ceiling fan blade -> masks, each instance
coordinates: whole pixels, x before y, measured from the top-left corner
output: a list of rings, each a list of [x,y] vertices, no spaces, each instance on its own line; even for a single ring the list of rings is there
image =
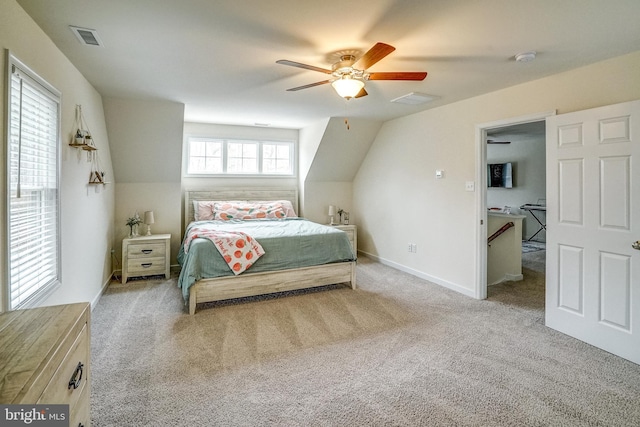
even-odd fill
[[[327,69],[322,68],[296,62],[287,60],[279,60],[275,62],[283,65],[287,65],[299,68],[307,69],[309,70],[316,71],[328,74],[332,74],[332,71]]]
[[[369,68],[382,59],[395,50],[394,47],[384,43],[378,42],[368,51],[359,59],[356,62],[353,67],[358,69],[365,70]]]
[[[321,85],[326,84],[331,82],[328,80],[324,80],[326,81],[322,81],[305,85],[287,89],[287,91],[296,91]]]
[[[368,95],[367,91],[363,88],[360,91],[354,98],[358,98],[363,97]]]
[[[374,73],[370,73],[368,79],[371,80],[401,80],[420,81],[425,79],[427,75],[427,72],[376,72]]]

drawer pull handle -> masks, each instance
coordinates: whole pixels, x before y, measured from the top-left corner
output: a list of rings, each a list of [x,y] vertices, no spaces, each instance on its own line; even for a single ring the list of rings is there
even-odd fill
[[[144,254],[148,254],[152,253],[153,250],[151,249],[144,249],[140,251]]]
[[[144,268],[148,268],[152,266],[154,264],[152,263],[144,263],[140,265]]]
[[[81,382],[83,373],[83,369],[84,365],[80,362],[79,362],[70,380],[69,379],[68,389],[72,389],[73,388],[74,390],[78,388]]]

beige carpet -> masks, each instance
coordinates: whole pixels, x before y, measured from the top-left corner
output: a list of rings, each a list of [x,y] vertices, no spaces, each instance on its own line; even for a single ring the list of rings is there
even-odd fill
[[[358,290],[336,287],[284,297],[214,304],[192,316],[187,315],[174,279],[111,284],[92,314],[92,417],[94,426],[536,426],[640,426],[640,367],[543,326],[544,286],[541,274],[525,269],[525,281],[492,286],[489,299],[480,302],[363,258],[358,265]]]

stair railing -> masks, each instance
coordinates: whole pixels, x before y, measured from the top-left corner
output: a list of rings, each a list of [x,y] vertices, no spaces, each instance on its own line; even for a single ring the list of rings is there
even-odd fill
[[[509,229],[515,226],[513,222],[508,222],[490,236],[487,241],[488,245],[494,240]]]

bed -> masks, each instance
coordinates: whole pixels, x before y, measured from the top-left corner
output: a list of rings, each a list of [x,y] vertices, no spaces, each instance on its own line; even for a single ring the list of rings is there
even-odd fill
[[[278,201],[287,201],[294,210],[298,210],[297,189],[239,189],[230,189],[185,191],[184,236],[178,255],[178,260],[182,267],[178,283],[190,313],[195,314],[197,304],[208,302],[337,284],[346,284],[356,289],[356,256],[345,233],[333,227],[314,223],[303,218],[291,217],[261,218],[244,221],[237,218],[222,220],[223,215],[218,215],[222,202],[267,204]],[[264,250],[264,254],[245,271],[238,274],[234,273],[212,241],[202,237],[206,230],[226,231],[245,234],[254,238]],[[208,205],[217,207],[215,218],[199,218],[198,206]],[[282,239],[288,239],[293,248],[291,254],[286,255]]]

